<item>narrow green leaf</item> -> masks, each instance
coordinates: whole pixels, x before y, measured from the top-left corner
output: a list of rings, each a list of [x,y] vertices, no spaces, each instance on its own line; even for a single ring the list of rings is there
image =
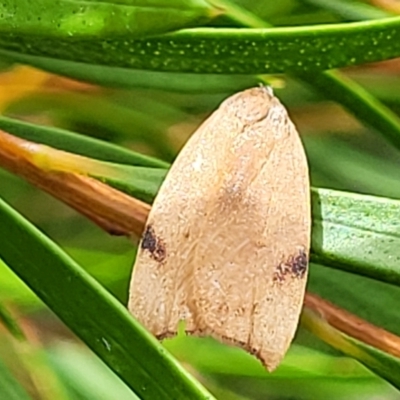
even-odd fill
[[[378,98],[387,103],[392,104],[399,104],[400,99],[396,92],[393,88],[400,86],[400,78],[398,75],[388,74],[378,74],[373,70],[364,69],[356,71],[348,71],[346,75],[351,78],[362,86],[368,88],[368,91]]]
[[[108,1],[60,0],[56,2],[52,0],[43,0],[32,2],[28,0],[8,0],[0,3],[0,32],[17,32],[28,35],[48,36],[62,38],[114,37],[124,35],[135,38],[163,33],[185,27],[196,26],[209,20],[219,12],[204,0],[188,0],[184,2],[180,0],[167,1],[163,0],[120,0]]]
[[[344,0],[300,0],[304,3],[314,5],[323,9],[331,11],[346,19],[356,21],[354,20],[378,19],[387,18],[395,15],[364,2]]]
[[[154,111],[150,108],[139,110],[138,108],[128,107],[124,104],[111,101],[105,97],[79,93],[68,92],[61,95],[41,94],[24,97],[16,102],[10,104],[5,111],[13,114],[26,111],[31,114],[38,110],[42,111],[45,110],[56,117],[63,118],[67,121],[88,124],[95,127],[103,128],[112,133],[114,141],[130,139],[145,143],[150,144],[160,158],[171,160],[175,155],[175,150],[171,145],[165,133],[167,127],[162,118],[156,120],[149,123]],[[151,102],[153,107],[155,100],[147,102]]]
[[[185,371],[149,333],[136,322],[125,308],[99,284],[79,267],[75,262],[54,243],[3,201],[0,199],[0,234],[3,239],[0,248],[0,255],[10,267],[93,351],[143,399],[213,399],[210,395]]]
[[[391,356],[377,349],[367,345],[357,340],[346,335],[328,324],[323,318],[318,316],[308,309],[304,309],[301,318],[301,324],[315,335],[343,353],[356,359],[369,368],[377,374],[393,384],[398,389],[400,389],[400,359]]]
[[[380,327],[400,336],[400,316],[396,307],[393,307],[393,302],[400,297],[400,286],[395,285],[352,273],[311,262],[308,284],[308,290],[340,307]],[[316,346],[314,337],[311,344],[309,340],[304,341],[302,337],[300,343]]]
[[[200,371],[213,374],[222,373],[227,375],[240,376],[250,376],[267,379],[282,378],[292,376],[302,377],[311,376],[321,376],[323,372],[318,369],[323,369],[326,364],[332,360],[332,356],[321,353],[295,344],[291,346],[279,367],[272,373],[267,373],[265,368],[260,361],[243,350],[239,348],[231,346],[227,346],[211,338],[201,338],[193,336],[187,336],[182,333],[171,339],[165,341],[166,348],[174,354],[177,358],[196,366]],[[336,372],[340,375],[340,369]]]
[[[25,390],[13,376],[5,364],[0,360],[0,393],[2,399],[11,400],[32,400]]]
[[[329,265],[396,285],[400,285],[400,201],[364,195],[319,189],[312,192],[313,223],[312,238],[312,259],[325,265]]]
[[[51,127],[46,127],[24,122],[18,120],[0,116],[0,129],[27,140],[48,145],[55,148],[106,161],[124,164],[151,167],[166,167],[168,164],[158,159],[146,156],[129,150],[116,145],[61,129]]]
[[[281,365],[272,373],[267,373],[259,361],[242,350],[234,347],[226,346],[207,338],[202,338],[179,336],[171,340],[167,340],[165,344],[168,349],[180,359],[193,365],[205,374],[211,375],[212,379],[238,393],[244,394],[248,393],[250,398],[256,398],[254,387],[264,398],[281,399],[299,399],[299,392],[302,400],[312,400],[326,397],[330,399],[345,398],[353,398],[356,392],[360,399],[375,395],[390,399],[395,399],[398,392],[382,379],[376,376],[353,359],[325,354],[296,344],[292,344]]]
[[[25,336],[23,331],[16,320],[15,319],[5,305],[1,302],[0,303],[0,320],[1,322],[4,326],[15,338],[20,339],[25,339]]]
[[[95,64],[159,71],[209,73],[244,74],[311,72],[389,59],[400,55],[400,17],[373,21],[287,28],[263,29],[224,29],[202,28],[186,30],[153,38],[133,40],[127,35],[120,39],[95,39],[87,40],[60,38],[49,35],[24,35],[13,29],[5,32],[0,39],[0,48],[28,54]]]
[[[353,338],[348,337],[348,341],[360,350],[360,355],[356,358],[360,361],[371,370],[377,374],[393,384],[396,388],[400,390],[400,359],[392,356]]]
[[[320,136],[304,135],[303,139],[311,168],[312,176],[315,171],[321,172],[328,178],[324,181],[329,183],[331,189],[348,190],[359,193],[400,199],[400,188],[398,174],[400,163],[387,159],[382,163],[382,158],[361,150],[357,144],[353,146],[345,142],[346,136],[341,139],[325,135],[322,141]],[[326,161],[326,154],[329,154],[329,162]]]
[[[55,343],[48,349],[46,349],[46,355],[54,371],[61,379],[64,385],[70,388],[79,395],[79,398],[85,399],[108,400],[138,400],[139,398],[125,385],[97,358],[74,343],[65,343]]]
[[[4,50],[0,50],[0,55],[3,59],[33,66],[47,71],[83,81],[110,87],[116,87],[125,89],[134,88],[147,88],[180,92],[195,94],[198,93],[217,93],[229,91],[238,91],[258,84],[260,80],[253,76],[181,73],[169,73],[155,72],[143,70],[136,70],[75,62],[46,57],[35,56],[14,52]]]
[[[37,167],[46,170],[69,172],[90,176],[99,180],[134,197],[149,203],[153,201],[154,195],[157,191],[165,177],[167,171],[162,168],[152,168],[136,166],[130,166],[107,162],[58,151],[48,147],[43,148],[35,147],[30,154],[30,162],[34,163]]]
[[[103,163],[102,174],[98,173],[94,170],[91,172],[87,171],[89,175],[102,181],[117,189],[146,202],[151,203],[161,184],[164,179],[167,172],[165,169],[157,168],[135,167],[122,167],[117,164],[108,164]]]
[[[346,108],[359,119],[376,129],[378,133],[399,149],[400,147],[400,118],[387,107],[358,84],[337,71],[333,73],[315,74],[300,74],[301,79],[316,89],[323,95],[331,99],[336,101]],[[329,88],[329,93],[327,93],[327,88]]]

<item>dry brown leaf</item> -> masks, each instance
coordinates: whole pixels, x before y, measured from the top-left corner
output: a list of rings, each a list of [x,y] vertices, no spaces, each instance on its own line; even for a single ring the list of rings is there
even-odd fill
[[[187,333],[198,335],[210,335],[224,342],[237,345],[257,356],[270,371],[279,364],[291,342],[297,327],[305,290],[310,238],[310,192],[307,162],[299,136],[285,109],[268,87],[251,88],[228,98],[202,125],[193,135],[177,158],[160,189],[149,215],[138,253],[131,282],[129,308],[133,315],[159,339],[175,334],[180,320],[185,321]]]

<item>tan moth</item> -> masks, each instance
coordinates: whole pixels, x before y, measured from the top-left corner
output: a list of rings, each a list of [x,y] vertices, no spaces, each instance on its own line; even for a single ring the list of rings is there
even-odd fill
[[[178,323],[183,320],[188,333],[202,336],[209,335],[221,341],[239,346],[258,357],[269,370],[273,370],[279,363],[290,345],[296,330],[305,292],[311,227],[309,178],[306,158],[300,138],[284,107],[268,87],[259,87],[243,91],[227,99],[194,133],[176,159],[160,189],[150,212],[136,258],[130,289],[129,310],[147,329],[160,339],[176,334]]]

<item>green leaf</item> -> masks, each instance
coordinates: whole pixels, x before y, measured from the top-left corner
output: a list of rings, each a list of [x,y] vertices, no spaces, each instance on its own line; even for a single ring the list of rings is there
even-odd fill
[[[14,210],[1,200],[0,205],[0,234],[3,239],[0,249],[0,256],[10,267],[88,346],[143,399],[213,399],[210,395],[191,377],[184,370],[148,332],[137,323],[123,306],[55,244]]]
[[[140,399],[126,387],[102,362],[80,346],[72,343],[60,342],[62,343],[54,343],[46,352],[52,368],[62,380],[64,385],[79,394],[79,398],[85,399],[108,400],[118,399],[119,400],[134,400]]]
[[[2,399],[13,400],[32,400],[32,398],[27,394],[25,390],[20,384],[12,375],[6,365],[0,360],[0,391]]]
[[[400,316],[398,312],[397,307],[393,307],[393,301],[400,297],[400,287],[342,270],[320,265],[313,262],[310,265],[310,271],[308,285],[308,290],[337,305],[380,327],[400,336]],[[310,338],[304,337],[300,337],[300,342],[315,347],[320,348],[320,343],[316,343],[315,337]],[[328,348],[324,346],[324,352]]]
[[[396,388],[400,389],[400,359],[391,356],[362,342],[350,337],[329,325],[323,318],[313,313],[311,310],[304,309],[301,318],[301,324],[314,334],[345,354],[350,356],[356,359],[365,365],[377,374],[393,384]]]
[[[238,91],[259,84],[259,79],[253,76],[181,73],[166,73],[105,66],[68,61],[45,57],[35,56],[14,52],[4,50],[0,50],[0,56],[5,60],[9,60],[24,64],[30,65],[47,71],[83,81],[110,87],[117,87],[126,89],[133,88],[147,88],[189,93],[193,94],[200,93],[218,93],[228,91]]]
[[[309,72],[354,65],[393,58],[400,55],[400,17],[373,21],[288,28],[262,29],[223,29],[201,28],[182,31],[153,38],[133,40],[126,36],[122,39],[95,39],[60,38],[49,35],[23,35],[13,28],[0,37],[0,48],[23,53],[87,63],[159,71],[209,73],[244,74]]]
[[[326,177],[331,189],[336,189],[392,198],[400,199],[400,187],[398,184],[398,174],[400,163],[396,161],[397,157],[397,152],[393,149],[394,161],[389,158],[389,152],[385,152],[387,156],[386,162],[382,162],[382,158],[361,149],[359,144],[353,145],[346,143],[347,135],[342,135],[341,140],[337,137],[329,137],[326,133],[322,141],[320,136],[307,135],[303,136],[303,140],[311,169],[312,179],[315,172],[322,172]],[[326,162],[326,155],[329,154],[329,163]]]
[[[267,373],[259,361],[242,350],[231,346],[226,346],[208,338],[200,338],[179,336],[166,341],[165,346],[180,359],[193,365],[205,374],[211,375],[213,380],[228,387],[237,393],[248,394],[250,398],[258,398],[255,391],[263,394],[261,398],[314,400],[326,397],[330,399],[343,398],[353,398],[356,392],[360,399],[367,398],[375,393],[386,398],[395,399],[398,394],[392,387],[383,380],[373,374],[354,360],[348,358],[328,355],[293,343],[281,364],[273,373]]]
[[[42,168],[46,170],[59,171],[76,173],[90,176],[99,180],[134,197],[149,203],[153,201],[154,195],[157,191],[165,177],[167,170],[160,168],[154,168],[130,166],[96,160],[89,158],[77,156],[69,153],[61,153],[50,148],[46,148],[42,149],[36,148],[34,153],[31,153],[31,162],[35,164],[38,168]]]
[[[369,346],[362,342],[354,339],[348,336],[348,341],[360,350],[359,356],[354,358],[359,359],[362,363],[377,374],[393,384],[396,388],[400,390],[400,359],[392,356],[377,349],[373,347]]]
[[[378,98],[390,104],[399,104],[400,100],[393,89],[395,87],[400,86],[400,77],[396,75],[388,74],[376,74],[376,71],[372,70],[365,69],[357,71],[348,71],[347,75],[362,86],[368,88],[368,91]]]
[[[332,11],[340,16],[349,20],[356,20],[377,19],[386,18],[394,15],[364,2],[344,0],[300,0],[304,3],[314,5],[323,9],[327,10]]]
[[[171,1],[161,0],[128,0],[102,1],[60,0],[56,2],[52,0],[41,0],[33,2],[26,0],[8,0],[0,3],[0,33],[17,32],[28,35],[49,36],[56,38],[68,38],[113,37],[124,35],[134,38],[163,33],[185,27],[195,26],[209,20],[219,13],[203,0],[175,0]]]
[[[60,95],[43,94],[28,96],[8,105],[6,112],[14,114],[19,112],[31,114],[44,109],[51,115],[72,122],[87,124],[110,132],[114,141],[130,139],[151,145],[159,157],[171,160],[176,153],[165,134],[167,127],[165,119],[159,118],[150,124],[149,120],[157,111],[155,105],[159,105],[155,100],[147,100],[148,108],[141,109],[130,107],[124,104],[111,101],[105,97],[71,92]],[[142,103],[147,101],[143,98]]]
[[[312,196],[313,219],[312,242],[312,252],[313,260],[326,265],[331,265],[355,273],[400,286],[400,201],[370,196],[319,189],[313,191]]]
[[[119,146],[64,130],[51,127],[46,127],[24,122],[18,120],[0,116],[0,128],[9,133],[27,140],[48,145],[55,148],[106,161],[124,164],[151,167],[166,167],[168,164],[158,159],[150,157],[131,151]]]
[[[116,164],[110,164],[102,163],[102,173],[97,172],[94,170],[88,172],[89,175],[110,185],[111,186],[148,203],[151,203],[161,184],[164,179],[167,172],[165,169],[157,168],[135,167],[127,167]]]
[[[23,331],[16,320],[15,319],[5,305],[0,302],[0,320],[1,322],[4,326],[15,338],[20,339],[25,339],[25,336]]]
[[[355,82],[343,75],[336,72],[329,72],[321,74],[302,74],[299,77],[321,93],[332,100],[336,101],[346,108],[362,121],[375,128],[378,133],[399,149],[400,147],[400,118],[386,106]],[[326,92],[329,87],[329,93]]]

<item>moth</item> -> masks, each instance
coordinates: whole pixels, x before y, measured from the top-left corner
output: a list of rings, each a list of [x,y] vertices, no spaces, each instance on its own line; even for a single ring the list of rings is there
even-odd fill
[[[159,191],[150,212],[139,247],[130,285],[129,310],[142,324],[160,340],[176,334],[178,323],[184,320],[186,333],[201,336],[211,336],[223,342],[239,346],[254,355],[271,371],[279,364],[294,337],[302,306],[306,283],[311,229],[309,176],[306,157],[300,138],[284,107],[268,87],[255,87],[231,96],[198,128],[178,155]]]

